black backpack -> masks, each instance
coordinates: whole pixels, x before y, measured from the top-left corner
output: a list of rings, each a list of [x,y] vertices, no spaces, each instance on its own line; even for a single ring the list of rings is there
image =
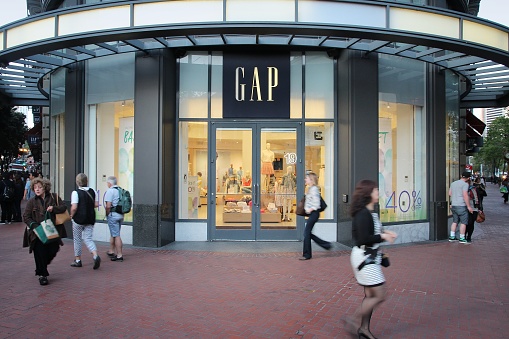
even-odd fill
[[[13,185],[9,185],[5,183],[4,184],[4,190],[2,196],[3,201],[7,202],[11,202],[14,200],[15,194],[14,186]]]

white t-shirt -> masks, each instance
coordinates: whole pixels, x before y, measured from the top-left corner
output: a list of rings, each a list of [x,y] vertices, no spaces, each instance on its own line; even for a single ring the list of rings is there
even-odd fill
[[[77,192],[78,191],[73,191],[71,195],[71,204],[78,204],[79,202],[79,196]],[[91,189],[90,187],[81,187],[78,189],[85,191],[87,191]],[[94,190],[95,196],[97,196],[97,194]]]

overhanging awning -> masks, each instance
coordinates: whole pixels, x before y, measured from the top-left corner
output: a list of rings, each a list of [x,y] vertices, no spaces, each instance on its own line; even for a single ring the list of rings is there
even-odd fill
[[[466,128],[467,136],[470,137],[482,136],[483,132],[486,127],[486,125],[483,121],[479,119],[469,110],[468,112],[467,110],[466,121]]]
[[[48,105],[48,95],[42,89],[41,78],[59,67],[67,67],[73,63],[107,55],[140,51],[149,54],[151,49],[174,48],[205,49],[215,46],[286,46],[290,48],[306,47],[327,50],[353,49],[367,53],[380,53],[420,60],[452,71],[464,77],[468,85],[460,103],[461,108],[498,107],[509,101],[509,28],[474,16],[436,7],[380,1],[347,0],[321,1],[304,0],[284,1],[275,0],[257,1],[212,0],[206,1],[183,0],[175,1],[139,1],[131,0],[69,7],[37,15],[0,27],[0,93],[19,105],[32,101],[31,105]]]

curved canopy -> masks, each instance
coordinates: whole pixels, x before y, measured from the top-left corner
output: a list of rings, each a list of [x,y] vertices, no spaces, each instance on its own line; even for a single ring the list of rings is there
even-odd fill
[[[382,53],[425,61],[453,71],[466,77],[468,85],[460,103],[463,108],[509,106],[509,28],[462,13],[435,8],[378,1],[348,0],[246,0],[242,1],[218,0],[141,1],[111,2],[74,7],[46,13],[21,20],[0,28],[0,92],[15,105],[48,105],[47,94],[41,89],[40,82],[43,76],[54,69],[92,58],[119,53],[166,48],[207,48],[213,46],[245,45],[286,46],[291,49],[307,47],[328,50],[354,49],[369,53]]]

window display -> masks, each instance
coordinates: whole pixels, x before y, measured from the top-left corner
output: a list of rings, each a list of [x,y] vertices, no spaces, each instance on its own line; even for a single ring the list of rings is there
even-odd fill
[[[379,56],[379,78],[380,84],[379,107],[379,164],[380,218],[382,222],[392,222],[416,220],[423,220],[427,218],[426,147],[426,125],[424,101],[425,95],[425,64],[421,62],[393,56]]]

